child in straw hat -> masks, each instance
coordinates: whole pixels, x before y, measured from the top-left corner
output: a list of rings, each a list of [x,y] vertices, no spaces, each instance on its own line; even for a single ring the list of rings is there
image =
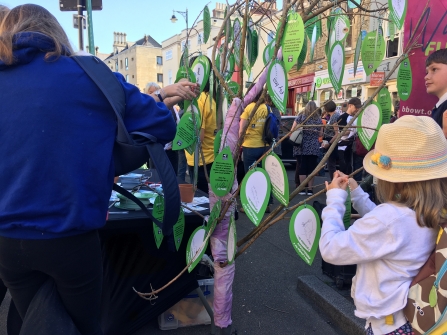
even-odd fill
[[[324,260],[335,265],[357,264],[357,272],[353,280],[351,293],[356,306],[355,316],[366,319],[367,334],[413,334],[411,326],[407,321],[403,313],[410,284],[433,250],[435,246],[438,225],[445,220],[443,209],[447,208],[447,142],[442,131],[432,118],[424,116],[403,116],[392,124],[383,125],[379,131],[375,149],[365,156],[363,164],[366,171],[378,178],[377,194],[382,204],[377,206],[369,200],[368,195],[360,188],[355,180],[337,171],[331,184],[327,184],[327,206],[322,212],[323,225],[319,247]],[[353,206],[361,216],[347,231],[344,227],[343,218],[348,187],[350,188]]]

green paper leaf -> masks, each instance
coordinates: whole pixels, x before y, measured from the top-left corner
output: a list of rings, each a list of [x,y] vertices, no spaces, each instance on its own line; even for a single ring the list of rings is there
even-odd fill
[[[308,41],[306,36],[305,35],[304,42],[304,43],[297,61],[297,71],[302,67],[305,61],[307,54],[307,43]],[[310,50],[313,52],[313,49]],[[313,54],[311,57],[312,58]]]
[[[185,149],[196,143],[197,139],[197,132],[201,125],[201,119],[199,110],[197,105],[197,101],[193,99],[193,103],[191,105],[190,101],[185,101],[185,112],[178,125],[177,126],[176,135],[173,141],[172,146],[172,150],[178,150]],[[194,111],[194,119],[193,116],[192,111]]]
[[[273,195],[279,202],[285,206],[288,206],[289,200],[289,185],[287,173],[281,159],[274,153],[272,152],[264,158],[262,162],[262,166],[268,174],[271,182]]]
[[[230,265],[234,262],[235,256],[237,252],[237,239],[236,226],[234,218],[234,214],[233,213],[230,217],[230,221],[228,229],[227,246],[227,256],[228,264]]]
[[[359,126],[369,128],[358,128],[358,136],[362,143],[368,151],[371,149],[377,137],[378,131],[382,123],[382,112],[379,104],[375,102],[371,102],[362,112],[359,117]]]
[[[193,261],[188,268],[189,273],[193,271],[193,270],[200,261],[206,249],[208,244],[208,240],[204,243],[203,243],[207,234],[207,229],[202,226],[195,229],[191,235],[189,239],[186,251],[186,265]]]
[[[164,209],[164,199],[161,195],[157,195],[154,201],[153,209],[152,214],[157,220],[162,221],[163,221]],[[162,229],[159,227],[154,223],[153,222],[153,227],[154,237],[158,250],[162,242],[164,235],[163,237]]]
[[[218,200],[214,205],[208,218],[206,228],[208,233],[209,231],[213,232],[217,224],[217,222],[220,216],[221,208],[221,204],[222,204],[221,200]]]
[[[412,71],[410,62],[409,58],[405,58],[399,66],[397,78],[397,86],[398,94],[401,100],[407,100],[410,96],[412,89]]]
[[[274,45],[274,40],[273,40],[269,43],[268,43],[264,49],[263,54],[263,61],[264,65],[266,65],[270,62],[271,58],[272,49],[271,51],[272,45]]]
[[[222,72],[221,73],[225,79],[225,80],[229,80],[232,76],[234,71],[235,63],[235,59],[234,54],[230,53],[227,53],[227,65],[226,69]],[[216,66],[221,72],[221,56],[222,52],[219,52],[216,58]]]
[[[239,61],[241,42],[242,32],[242,28],[241,23],[237,17],[234,21],[233,26],[233,41],[234,49],[233,47],[236,62],[239,64],[240,60]]]
[[[219,153],[221,141],[222,135],[223,130],[221,129],[219,130],[218,130],[215,136],[214,143],[214,156],[216,157]]]
[[[408,5],[408,0],[388,0],[389,16],[391,19],[395,24],[399,30],[402,29],[406,14]]]
[[[253,67],[257,59],[258,55],[258,47],[259,49],[258,42],[258,34],[256,30],[253,30],[251,33],[251,41],[250,45],[251,45],[248,59],[249,59],[250,66]]]
[[[383,35],[378,34],[378,31],[373,31],[368,33],[362,43],[361,52],[361,56],[364,69],[365,73],[369,76],[375,70],[376,70],[382,61],[385,55],[385,48],[386,44],[384,40]]]
[[[193,83],[197,82],[193,71],[189,67],[186,71],[186,68],[182,66],[178,69],[175,81],[176,84],[180,79],[186,78],[189,81]]]
[[[382,124],[387,124],[390,122],[390,118],[392,113],[392,102],[390,94],[387,87],[383,87],[380,91],[378,95],[377,103],[380,105],[382,113]]]
[[[178,251],[182,241],[184,233],[185,223],[185,218],[183,210],[180,210],[179,217],[176,223],[173,227],[174,243],[175,241],[176,250]]]
[[[242,205],[248,218],[257,226],[258,226],[261,221],[267,207],[269,200],[271,189],[270,181],[267,172],[261,168],[256,168],[249,171],[245,176],[243,180],[240,195]]]
[[[203,39],[204,43],[207,43],[208,40],[210,35],[211,29],[211,21],[210,12],[208,6],[205,6],[203,12],[203,25],[204,35]]]
[[[316,43],[318,38],[317,33],[317,28],[315,24],[312,34],[311,39],[310,60],[310,62],[312,62],[314,58],[315,50]]]
[[[300,14],[296,12],[290,11],[288,15],[283,37],[281,42],[283,59],[284,61],[286,73],[296,64],[302,48],[304,41],[304,24]]]
[[[188,49],[185,44],[185,47],[180,59],[179,68],[182,67],[187,67],[189,65],[188,58]]]
[[[437,291],[435,286],[432,286],[432,287],[429,294],[429,299],[430,307],[435,307],[437,303]]]
[[[358,38],[357,39],[355,52],[354,57],[354,77],[355,77],[357,69],[360,56],[361,49],[362,45],[362,34],[360,33]]]
[[[203,90],[208,81],[210,74],[210,66],[209,61],[207,57],[203,55],[201,55],[196,58],[192,66],[192,71],[193,71],[195,75],[196,81],[200,86],[200,91],[204,91]]]
[[[342,84],[345,64],[344,49],[343,45],[340,41],[336,41],[333,45],[328,56],[328,69],[329,77],[334,89],[335,93],[338,94],[341,88]]]
[[[298,207],[293,214],[289,224],[289,234],[290,240],[296,252],[308,265],[312,265],[314,259],[316,254],[321,233],[320,220],[317,213],[314,208],[308,205],[303,205]]]
[[[338,14],[334,18],[333,16],[332,25],[332,32],[334,40],[335,43],[335,41],[339,41],[344,42],[347,37],[349,33],[350,28],[350,24],[349,17],[342,12],[340,8],[336,8],[332,13],[332,15]]]
[[[316,16],[311,19],[307,21],[306,21],[305,25],[306,25],[305,31],[308,38],[310,41],[312,38],[312,36],[313,32],[315,26],[317,30],[317,38],[318,39],[321,35],[321,31],[318,31],[319,30],[321,30],[321,23],[320,16]]]
[[[269,67],[267,79],[268,92],[274,104],[282,114],[286,114],[286,106],[288,95],[288,86],[287,73],[284,66],[283,62],[279,60],[275,60],[271,62]]]
[[[228,86],[232,93],[234,95],[238,93],[240,86],[239,84],[233,81],[229,81],[231,82],[228,82]]]
[[[347,192],[348,194],[347,198],[345,202],[345,213],[343,217],[343,220],[344,226],[346,230],[350,227],[351,223],[351,194],[349,188],[347,188]]]
[[[211,188],[216,196],[220,197],[224,196],[230,192],[233,184],[234,178],[234,163],[231,150],[227,145],[220,153],[216,156],[211,168],[210,175],[210,182]]]

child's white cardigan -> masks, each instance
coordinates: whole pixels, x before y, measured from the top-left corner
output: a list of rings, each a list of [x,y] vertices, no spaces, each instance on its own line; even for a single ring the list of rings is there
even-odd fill
[[[388,203],[377,206],[369,200],[368,195],[358,186],[351,194],[353,206],[363,218],[357,220],[346,232],[343,223],[347,192],[341,189],[332,189],[327,192],[327,204],[322,213],[323,224],[319,246],[321,254],[324,260],[332,264],[338,265],[357,264],[357,271],[353,281],[351,293],[356,306],[355,315],[361,318],[367,319],[367,326],[371,323],[375,335],[386,334],[405,324],[406,320],[402,310],[406,304],[409,287],[412,280],[434,249],[437,232],[436,229],[422,228],[417,225],[414,211],[406,207],[398,206],[392,203]],[[385,325],[385,316],[394,314],[394,325]]]

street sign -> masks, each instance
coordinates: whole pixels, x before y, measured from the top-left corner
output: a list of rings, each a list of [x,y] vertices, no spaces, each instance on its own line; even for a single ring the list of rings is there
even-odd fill
[[[78,24],[78,14],[73,14],[73,27],[76,29],[78,29],[79,25]],[[83,24],[81,25],[83,25],[83,29],[86,29],[86,20],[85,15],[82,19]]]
[[[381,85],[385,78],[385,72],[372,72],[370,76],[370,86],[372,86],[376,87]]]
[[[77,0],[59,0],[60,8],[61,11],[78,11],[77,4]],[[102,0],[92,0],[92,10],[102,10]],[[81,0],[81,3],[83,7],[82,10],[86,10],[86,0]]]

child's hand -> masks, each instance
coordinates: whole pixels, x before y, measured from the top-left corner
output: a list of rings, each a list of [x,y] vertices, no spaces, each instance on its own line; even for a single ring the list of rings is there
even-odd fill
[[[330,184],[327,181],[325,182],[327,191],[331,190],[336,188],[346,190],[346,189],[348,185],[348,179],[345,175],[345,177],[339,177],[335,178],[335,172],[334,174],[334,178]]]
[[[359,186],[356,180],[352,178],[349,178],[349,182],[350,190],[352,191],[354,190]]]

